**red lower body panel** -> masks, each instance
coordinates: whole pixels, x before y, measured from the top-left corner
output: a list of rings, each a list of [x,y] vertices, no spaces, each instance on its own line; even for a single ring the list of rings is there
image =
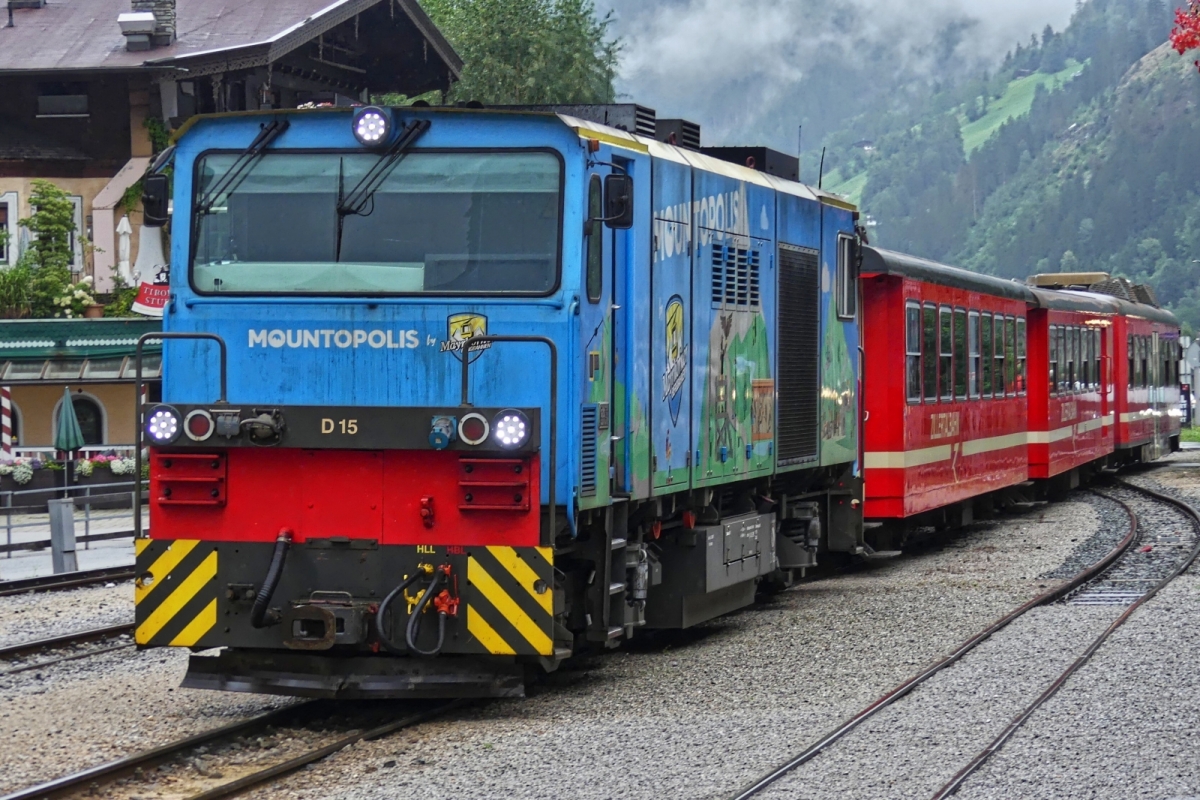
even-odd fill
[[[152,538],[259,542],[274,541],[282,529],[290,530],[296,543],[315,538],[373,539],[384,545],[501,545],[532,548],[540,544],[540,467],[538,458],[483,458],[455,451],[387,451],[297,450],[274,448],[238,448],[206,454],[152,451],[150,500]]]

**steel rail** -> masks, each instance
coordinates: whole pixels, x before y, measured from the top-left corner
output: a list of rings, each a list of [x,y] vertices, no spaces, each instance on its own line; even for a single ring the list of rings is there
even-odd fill
[[[128,623],[71,633],[49,638],[0,647],[0,658],[11,658],[25,656],[42,650],[107,639],[130,633],[134,630],[134,623]]]
[[[150,765],[166,760],[184,751],[222,739],[233,737],[272,725],[304,708],[310,708],[316,701],[310,701],[264,713],[243,721],[223,726],[123,758],[93,767],[3,796],[0,800],[37,800],[57,796],[89,786],[98,779]]]
[[[0,597],[26,593],[65,590],[90,585],[95,583],[130,579],[135,576],[135,569],[133,565],[74,572],[42,577],[5,581],[0,581]]]
[[[1137,519],[1130,509],[1123,506],[1129,516],[1130,528],[1126,536],[1102,558],[1064,583],[1037,596],[998,620],[960,645],[953,653],[891,690],[803,751],[731,796],[729,800],[748,800],[791,772],[814,758],[850,733],[863,723],[902,698],[943,670],[959,661],[975,648],[1034,608],[1057,601],[1103,572],[1131,547],[1138,537]]]
[[[967,779],[976,772],[1015,735],[1041,706],[1058,692],[1074,673],[1083,667],[1116,630],[1122,626],[1135,612],[1193,564],[1200,555],[1200,512],[1186,502],[1162,493],[1117,479],[1118,484],[1133,491],[1147,495],[1163,503],[1175,506],[1191,519],[1197,531],[1197,539],[1190,553],[1171,572],[1135,601],[1104,630],[1073,663],[1068,666],[1037,699],[1028,706],[987,746],[933,795],[933,800],[942,800],[955,794]]]
[[[466,700],[454,700],[425,711],[414,713],[369,730],[349,735],[329,744],[313,750],[284,762],[192,796],[186,800],[215,800],[231,797],[300,769],[361,741],[377,739],[445,713],[464,704]]]

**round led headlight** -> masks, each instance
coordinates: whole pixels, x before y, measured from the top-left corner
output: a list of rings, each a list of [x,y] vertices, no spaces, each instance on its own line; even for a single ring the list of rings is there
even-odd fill
[[[178,411],[169,405],[155,405],[147,415],[145,423],[145,432],[153,444],[162,445],[170,444],[178,438],[182,431],[183,426]]]
[[[463,416],[458,423],[458,436],[466,445],[476,446],[486,441],[491,430],[488,420],[479,413],[470,413]]]
[[[193,441],[202,442],[210,438],[215,430],[215,421],[210,413],[201,409],[197,409],[188,413],[184,420],[183,430],[186,436]]]
[[[387,143],[390,138],[393,126],[391,115],[387,110],[374,106],[370,106],[358,110],[353,116],[353,130],[355,138],[363,145],[369,147],[378,147]]]
[[[510,409],[502,411],[494,418],[492,426],[494,439],[499,446],[506,449],[515,449],[520,447],[527,441],[530,430],[529,420],[525,414],[517,410]]]

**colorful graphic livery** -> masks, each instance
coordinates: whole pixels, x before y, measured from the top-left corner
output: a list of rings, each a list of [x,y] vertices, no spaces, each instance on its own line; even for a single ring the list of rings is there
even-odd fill
[[[370,107],[196,117],[144,180],[147,221],[164,223],[173,197],[172,269],[165,313],[162,398],[138,410],[150,471],[150,526],[138,539],[137,643],[193,648],[186,686],[341,698],[520,695],[530,677],[586,649],[614,647],[643,629],[687,627],[751,604],[759,591],[787,586],[825,554],[871,555],[863,517],[921,520],[1031,478],[1022,389],[978,412],[952,403],[963,350],[955,308],[986,310],[1004,347],[1020,329],[1020,356],[996,349],[1024,379],[1031,289],[992,307],[985,288],[929,299],[952,310],[930,341],[918,325],[917,371],[932,363],[934,395],[885,401],[902,378],[888,378],[868,396],[861,392],[863,364],[898,376],[907,313],[873,298],[877,286],[903,306],[949,269],[932,265],[918,276],[875,267],[860,291],[859,268],[892,257],[864,247],[852,205],[756,166],[787,159],[760,149],[694,150],[598,123],[613,109],[575,106],[573,112]],[[1138,455],[1158,453],[1160,394],[1148,389],[1127,412],[1111,397],[1112,414],[1150,432]],[[1167,325],[1146,333],[1130,317],[1132,367],[1166,352]],[[963,436],[1022,436],[1014,446],[981,450]],[[1118,333],[1134,306],[1112,302],[1103,316]],[[948,379],[949,404],[916,421]],[[860,341],[859,304],[882,314]],[[991,478],[986,453],[1003,453],[1002,481]],[[1087,319],[1052,318],[1055,331],[1093,324]]]

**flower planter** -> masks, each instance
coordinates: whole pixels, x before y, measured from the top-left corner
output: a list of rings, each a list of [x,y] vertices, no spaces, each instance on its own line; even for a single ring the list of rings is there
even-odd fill
[[[100,304],[93,304],[84,309],[83,316],[84,318],[95,319],[104,317],[105,306]]]
[[[0,476],[0,493],[15,492],[9,499],[0,494],[0,504],[6,502],[12,506],[35,506],[44,507],[47,501],[58,496],[63,484],[64,473],[54,470],[43,469],[34,471],[32,479],[26,484],[18,484],[11,475]]]

